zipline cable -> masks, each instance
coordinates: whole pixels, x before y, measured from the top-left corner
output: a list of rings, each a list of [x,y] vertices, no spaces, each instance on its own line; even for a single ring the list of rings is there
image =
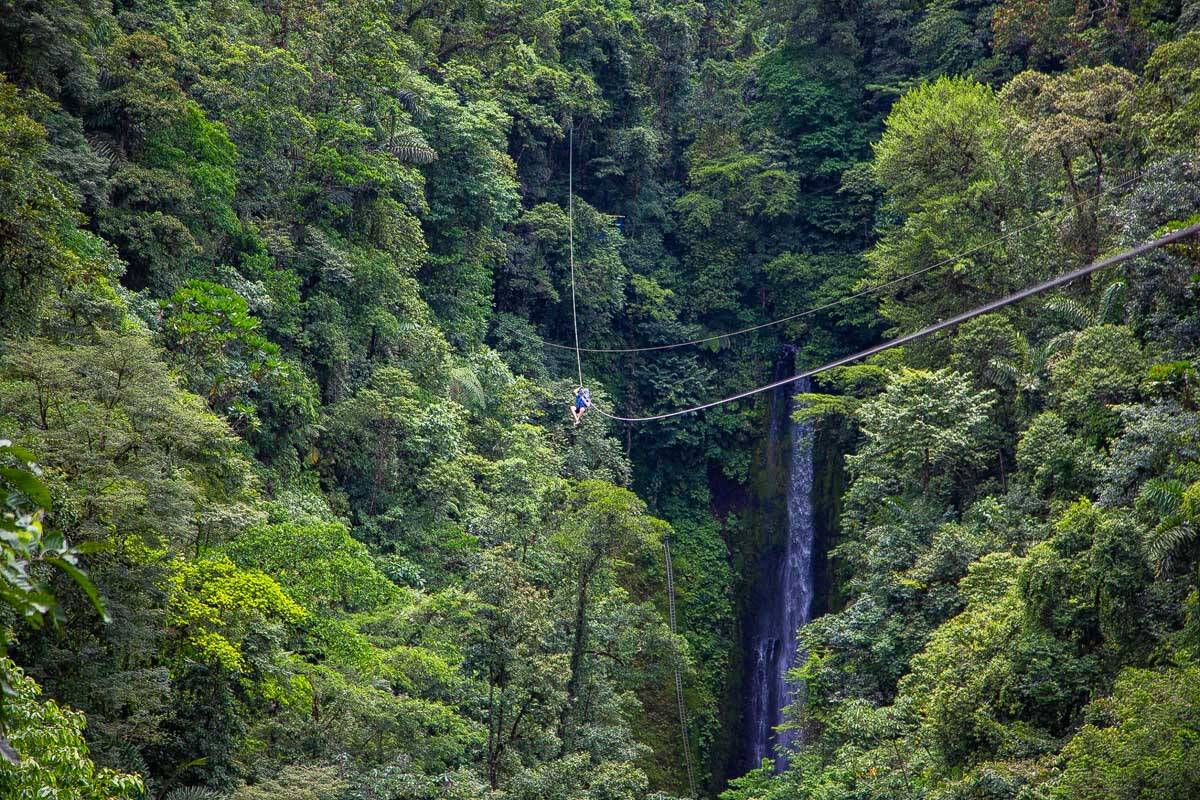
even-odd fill
[[[583,381],[576,306],[576,287],[574,255],[573,188],[573,119],[569,128],[569,163],[568,178],[569,200],[569,255],[571,282],[572,317],[574,333],[575,351],[577,365],[578,385],[583,387]]]
[[[738,330],[690,340],[660,345],[625,348],[600,348],[580,347],[578,343],[578,332],[576,326],[574,346],[538,339],[534,341],[550,348],[576,351],[577,361],[581,352],[619,354],[666,350],[702,344],[738,336],[817,314],[842,304],[867,296],[949,264],[956,262],[974,253],[1002,242],[1039,225],[1046,223],[1046,219],[1038,219],[986,242],[940,260],[930,265],[865,288],[818,306],[791,315]],[[1097,199],[1106,193],[1119,190],[1138,180],[1140,176],[1136,174],[1115,185],[1060,210],[1053,215],[1051,219],[1057,219]],[[572,279],[572,300],[574,313],[574,283]]]
[[[886,341],[856,353],[842,357],[801,373],[717,400],[692,407],[644,417],[625,417],[605,412],[597,406],[593,406],[600,415],[614,420],[633,423],[660,420],[697,412],[732,402],[793,383],[797,380],[824,372],[912,342],[1024,299],[1063,285],[1094,272],[1118,264],[1189,236],[1200,232],[1200,223],[1194,223],[1153,240],[1141,244],[1122,252],[1093,262],[1085,266],[1039,283],[898,338]]]

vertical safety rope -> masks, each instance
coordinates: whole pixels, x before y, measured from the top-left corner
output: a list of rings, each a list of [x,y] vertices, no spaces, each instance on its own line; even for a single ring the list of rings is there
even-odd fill
[[[684,756],[690,795],[693,799],[697,797],[696,786],[691,756],[690,739],[680,669],[680,658],[676,642],[676,619],[673,568],[669,536],[663,539],[664,548],[670,632],[672,637],[672,647],[675,689]]]
[[[664,549],[670,634],[673,660],[674,684],[690,798],[697,798],[695,777],[691,756],[690,739],[681,677],[680,656],[676,642],[677,634],[673,566],[671,555],[669,537],[664,537]],[[573,119],[569,128],[568,187],[569,257],[571,281],[572,316],[578,379],[581,387],[583,382],[577,320],[574,254],[573,175]]]
[[[576,289],[573,236],[574,232],[573,211],[573,119],[569,128],[569,164],[568,177],[569,199],[569,255],[571,283],[572,316],[574,335],[574,347],[577,363],[578,385],[583,387],[583,382],[576,307]]]

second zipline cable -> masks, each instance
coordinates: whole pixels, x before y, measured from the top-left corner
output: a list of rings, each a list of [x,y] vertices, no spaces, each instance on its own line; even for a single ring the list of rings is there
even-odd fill
[[[625,417],[605,412],[597,406],[597,413],[614,420],[628,422],[649,422],[693,413],[742,399],[792,383],[802,378],[813,376],[826,371],[920,339],[1021,300],[1071,282],[1090,273],[1118,264],[1194,234],[1200,232],[1200,223],[1195,223],[1171,233],[1042,282],[908,334],[840,358],[804,372],[723,398],[695,406],[643,417]]]
[[[1002,242],[1048,221],[1044,219],[1037,219],[983,243],[942,259],[930,265],[864,288],[823,304],[780,318],[733,331],[672,343],[639,347],[615,348],[579,347],[577,329],[574,346],[535,338],[537,343],[550,348],[576,351],[577,359],[580,352],[618,354],[660,351],[696,345],[727,339],[811,316],[851,301],[877,293],[882,290],[956,262],[974,253]],[[1135,174],[1111,187],[1064,208],[1052,215],[1052,219],[1060,217],[1098,199],[1105,193],[1119,190],[1138,180],[1140,176]]]

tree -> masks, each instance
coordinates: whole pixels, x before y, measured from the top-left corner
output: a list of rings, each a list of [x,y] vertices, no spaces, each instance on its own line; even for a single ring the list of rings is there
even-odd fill
[[[1035,187],[1038,177],[1025,169],[1026,156],[1015,146],[1004,120],[1000,103],[993,89],[965,78],[939,78],[904,95],[888,113],[883,134],[874,147],[874,178],[884,189],[883,235],[866,256],[872,267],[862,286],[880,286],[884,299],[880,309],[886,318],[905,331],[951,315],[971,303],[991,299],[1006,288],[1016,288],[1035,273],[1027,254],[1038,249],[1039,231],[1032,230],[1019,236],[999,236],[1007,228],[1025,229],[1034,212],[1022,190]],[[912,271],[937,269],[926,278],[900,279]]]
[[[396,587],[380,572],[365,545],[355,540],[343,522],[297,517],[289,515],[290,519],[252,527],[242,532],[222,550],[241,566],[261,570],[270,575],[284,587],[289,596],[314,612],[354,612],[375,610],[396,598]]]
[[[17,761],[9,756],[0,760],[0,793],[14,800],[35,800],[50,792],[63,800],[132,800],[143,796],[144,786],[139,777],[97,767],[90,758],[83,733],[85,719],[82,714],[63,707],[51,699],[39,700],[40,688],[7,658],[0,659],[0,673],[9,677],[5,687],[5,728],[13,749],[22,756]]]
[[[195,280],[188,282],[163,305],[162,336],[165,346],[186,377],[188,388],[206,399],[210,408],[222,415],[236,432],[259,444],[265,455],[283,454],[288,446],[302,449],[316,421],[315,389],[296,366],[282,358],[279,347],[261,335],[259,321],[250,313],[246,300],[221,284]],[[272,413],[260,413],[259,406]],[[273,430],[262,430],[269,425]]]
[[[1138,377],[1144,370],[1144,360],[1140,344],[1126,326],[1100,325],[1082,330],[1073,340],[1070,351],[1053,361],[1050,367],[1050,380],[1057,394],[1056,404],[1070,423],[1078,427],[1090,441],[1100,445],[1117,433],[1120,419],[1114,406],[1137,399],[1139,389]]]
[[[484,554],[473,580],[482,605],[478,611],[477,627],[467,666],[480,673],[487,686],[486,716],[488,736],[485,752],[485,775],[494,791],[520,772],[520,765],[546,749],[555,750],[560,743],[552,738],[559,711],[566,703],[566,679],[570,662],[568,655],[554,650],[552,641],[553,619],[547,591],[528,582],[521,565],[503,548]]]
[[[1071,499],[1088,491],[1094,482],[1095,455],[1081,439],[1072,436],[1064,419],[1054,412],[1044,412],[1033,419],[1023,434],[1018,445],[1016,457],[1017,465],[1028,477],[1036,491],[1043,496]]]
[[[587,679],[590,656],[591,619],[597,602],[596,585],[610,575],[613,567],[611,560],[619,553],[644,551],[659,542],[667,529],[666,523],[645,514],[645,504],[631,492],[600,481],[591,480],[578,483],[561,512],[560,525],[554,541],[560,568],[568,577],[571,620],[569,627],[571,638],[566,687],[566,699],[559,717],[558,727],[562,753],[571,752],[576,746],[576,730],[581,720],[577,702]]]
[[[1131,121],[1146,130],[1154,152],[1167,152],[1192,146],[1200,129],[1200,84],[1196,79],[1195,65],[1200,62],[1200,32],[1191,31],[1175,41],[1164,43],[1152,53],[1146,65]]]
[[[1192,767],[1198,755],[1193,729],[1200,704],[1197,669],[1191,666],[1177,666],[1159,670],[1129,668],[1121,673],[1111,697],[1100,698],[1088,707],[1088,723],[1063,748],[1065,765],[1061,778],[1051,784],[1050,796],[1067,800],[1103,795],[1120,800],[1155,797],[1187,797],[1200,790],[1197,774]]]
[[[1115,66],[1105,65],[1093,68],[1081,68],[1056,76],[1030,71],[1019,74],[1003,88],[999,98],[1030,151],[1046,164],[1056,163],[1065,176],[1076,210],[1077,230],[1071,240],[1082,262],[1092,260],[1099,252],[1101,244],[1098,209],[1106,177],[1120,166],[1130,147],[1124,123],[1126,113],[1133,100],[1137,79],[1133,73]]]
[[[861,405],[856,412],[865,441],[849,462],[853,470],[878,474],[891,468],[901,483],[917,476],[922,494],[927,494],[936,478],[944,478],[947,484],[941,491],[951,490],[983,460],[979,449],[987,412],[993,401],[989,392],[974,392],[963,375],[945,369],[933,372],[903,369],[892,378],[879,396]]]

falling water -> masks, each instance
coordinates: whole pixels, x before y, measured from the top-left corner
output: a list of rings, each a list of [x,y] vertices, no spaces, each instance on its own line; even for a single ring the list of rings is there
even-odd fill
[[[807,378],[783,389],[784,396],[774,398],[770,434],[774,446],[784,424],[789,430],[786,495],[787,533],[782,548],[774,548],[767,555],[756,594],[758,605],[748,652],[750,670],[746,706],[744,752],[745,768],[757,767],[764,758],[774,756],[777,770],[787,765],[786,750],[795,742],[796,731],[774,729],[783,722],[783,709],[792,702],[798,687],[786,679],[787,671],[802,662],[803,656],[797,649],[797,629],[809,621],[813,591],[812,557],[814,534],[812,499],[813,466],[811,424],[790,422],[790,415],[793,394],[809,391]]]

